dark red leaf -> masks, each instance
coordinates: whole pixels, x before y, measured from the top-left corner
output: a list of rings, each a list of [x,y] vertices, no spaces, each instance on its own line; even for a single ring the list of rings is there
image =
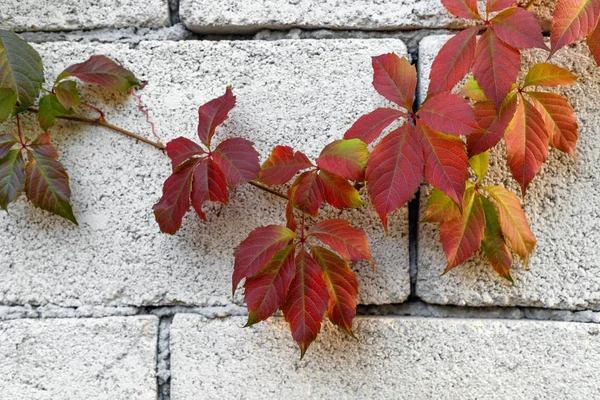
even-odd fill
[[[430,79],[428,92],[428,96],[432,96],[443,92],[450,91],[464,78],[471,69],[474,60],[479,27],[472,27],[464,30],[459,33],[446,42],[435,58],[432,65],[429,78]]]
[[[542,32],[542,30],[537,19],[533,14],[521,7],[511,7],[502,12],[497,15],[490,21],[492,28],[498,37],[504,42],[510,46],[521,49],[536,48],[547,49]]]
[[[288,146],[276,146],[272,151],[270,156],[262,165],[260,173],[260,180],[269,185],[279,185],[284,184],[294,177],[296,173],[303,169],[309,168],[313,166],[309,159],[302,152],[298,151],[294,152],[292,148]]]
[[[344,258],[353,262],[364,260],[372,261],[367,239],[366,234],[363,230],[352,227],[348,221],[340,219],[330,219],[318,223],[310,227],[307,237],[315,237],[330,247]]]
[[[413,197],[421,182],[423,174],[424,160],[417,133],[410,125],[406,124],[387,135],[376,145],[367,162],[366,169],[366,182],[369,195],[386,231],[389,213],[404,206]]]
[[[312,255],[323,271],[323,275],[329,294],[329,299],[327,313],[328,318],[335,324],[354,337],[352,330],[352,323],[356,313],[356,300],[358,293],[358,284],[355,274],[350,267],[347,262],[334,253],[327,249],[319,246],[311,246]]]
[[[126,92],[131,86],[141,86],[141,84],[137,79],[132,72],[119,65],[104,55],[96,55],[89,58],[87,61],[70,66],[57,77],[56,83],[67,77],[72,76],[77,78],[87,83],[95,84],[112,89]]]
[[[283,306],[287,294],[291,283],[295,275],[295,254],[296,244],[291,244],[276,252],[266,266],[256,275],[248,278],[244,284],[245,294],[245,301],[247,305],[249,313],[248,320],[246,326],[250,326],[266,319]]]
[[[294,190],[293,195],[290,199],[294,207],[312,216],[316,216],[324,200],[324,190],[323,185],[316,171],[308,171],[303,173],[297,178],[293,184]]]
[[[445,92],[429,98],[422,106],[417,114],[424,123],[434,130],[447,134],[460,135],[469,135],[478,129],[477,123],[474,116],[473,111],[467,100],[458,95]]]
[[[269,262],[278,251],[289,245],[292,240],[297,237],[297,234],[284,226],[274,225],[256,228],[235,250],[235,258],[233,275],[232,280],[233,293],[241,280],[258,274]]]
[[[316,161],[317,166],[322,169],[336,174],[346,179],[353,181],[360,181],[364,180],[364,171],[369,152],[365,143],[359,139],[346,139],[342,140],[337,140],[327,145],[322,151]]]
[[[297,227],[297,223],[294,214],[294,208],[291,201],[286,202],[286,224],[287,228],[293,231],[296,231]],[[289,199],[293,198],[293,194],[296,188],[292,187],[288,190],[288,199]]]
[[[201,142],[209,148],[212,137],[214,134],[216,127],[223,123],[228,117],[228,112],[236,106],[236,99],[230,87],[227,87],[224,95],[212,100],[205,104],[199,107],[198,112],[199,116],[198,135]]]
[[[408,60],[393,53],[390,53],[371,58],[374,71],[373,85],[378,92],[384,97],[389,100],[408,110],[412,110],[417,81],[416,68],[408,62]]]
[[[0,158],[4,158],[9,152],[14,145],[18,143],[18,139],[16,138],[12,135],[5,133],[4,134],[0,134]]]
[[[204,203],[208,201],[219,202],[226,205],[229,201],[229,197],[224,174],[222,172],[211,159],[204,157],[197,165],[193,173],[191,200],[192,205],[196,212],[202,220],[207,221],[206,216],[202,209]]]
[[[226,179],[227,185],[231,188],[258,178],[260,170],[259,158],[259,154],[254,148],[252,142],[242,138],[230,138],[220,143],[212,153],[212,157],[224,174]]]
[[[350,139],[357,138],[368,144],[369,144],[379,137],[383,131],[386,128],[397,119],[408,116],[407,114],[396,109],[384,108],[378,108],[370,113],[360,117],[344,135],[344,139]]]
[[[166,148],[167,155],[171,159],[172,163],[173,171],[184,162],[190,158],[196,156],[206,154],[205,152],[199,145],[188,139],[183,137],[179,137],[167,143]]]
[[[20,150],[10,150],[5,156],[0,159],[0,207],[6,211],[9,204],[17,199],[23,191],[25,187],[25,164]]]
[[[292,282],[285,302],[282,308],[285,319],[289,322],[293,338],[298,343],[301,350],[301,357],[303,357],[308,348],[320,331],[323,318],[328,306],[329,295],[327,289],[323,276],[323,272],[311,255],[302,247],[296,258],[296,274]]]

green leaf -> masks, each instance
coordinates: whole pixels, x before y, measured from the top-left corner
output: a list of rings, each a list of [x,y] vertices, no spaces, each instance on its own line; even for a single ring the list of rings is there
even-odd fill
[[[470,158],[469,161],[471,167],[481,181],[484,179],[487,173],[489,166],[489,151],[484,151],[486,152],[481,153]]]
[[[513,263],[512,255],[506,243],[501,230],[501,226],[498,212],[493,202],[485,197],[480,196],[483,208],[485,214],[486,224],[484,232],[484,238],[482,242],[482,246],[488,260],[496,272],[502,277],[514,284],[514,281],[510,273],[510,269]]]
[[[55,125],[55,121],[56,117],[68,115],[71,115],[75,112],[71,109],[65,109],[58,99],[56,95],[51,94],[43,97],[42,98],[39,103],[39,111],[38,115],[39,123],[41,127],[44,131],[47,131]]]
[[[11,88],[7,87],[0,87],[0,123],[4,122],[9,118],[12,113],[17,101],[18,97],[17,92]]]
[[[56,155],[55,150],[50,142],[50,138],[48,134],[43,134],[35,140],[32,144],[28,146],[28,153],[29,161],[25,168],[26,173],[25,192],[28,198],[35,206],[51,212],[77,224],[70,202],[71,191],[69,185],[69,178],[62,164],[56,158],[48,156],[48,154]],[[52,151],[48,151],[50,147]]]
[[[0,84],[4,87],[8,87],[17,93],[17,105],[12,114],[20,113],[25,110],[35,102],[39,95],[41,84],[45,81],[44,76],[44,69],[40,55],[30,45],[15,34],[11,32],[0,30]]]
[[[7,206],[18,198],[24,189],[25,180],[24,161],[20,150],[11,150],[4,158],[0,159],[0,207],[6,211],[7,210]]]
[[[489,101],[489,100],[483,91],[474,77],[470,77],[464,85],[461,91],[461,94],[466,97],[478,102],[485,101]]]
[[[70,80],[66,80],[59,83],[54,87],[54,91],[60,104],[66,109],[70,109],[78,106],[82,103],[81,102],[79,94],[76,83]]]

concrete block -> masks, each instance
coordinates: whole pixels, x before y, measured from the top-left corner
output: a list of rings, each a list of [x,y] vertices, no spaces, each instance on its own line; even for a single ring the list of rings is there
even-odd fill
[[[469,22],[451,16],[438,0],[404,0],[400,2],[395,0],[223,0],[180,0],[180,16],[182,21],[190,30],[201,33],[249,33],[264,29],[288,29],[292,28],[313,29],[325,28],[330,29],[384,30],[423,28],[457,28],[465,26]],[[549,28],[549,16],[556,0],[548,0],[533,9],[542,20],[544,28]],[[485,0],[480,0],[481,5],[485,4]]]
[[[206,399],[239,398],[264,399],[282,398],[289,399],[515,399],[550,398],[573,399],[594,398],[600,389],[598,368],[600,352],[599,327],[593,324],[496,320],[383,317],[363,317],[357,319],[355,332],[360,340],[355,340],[328,324],[302,360],[283,319],[273,319],[249,328],[241,328],[246,320],[242,317],[209,320],[197,316],[180,314],[175,316],[171,329],[172,400],[192,400],[201,395]]]
[[[281,199],[250,187],[241,187],[232,197],[229,207],[211,206],[207,210],[209,222],[203,224],[192,211],[185,217],[182,230],[175,236],[161,234],[152,211],[162,192],[162,184],[171,171],[166,155],[148,145],[104,129],[62,121],[53,130],[53,140],[71,177],[74,211],[80,223],[78,227],[33,207],[22,199],[0,215],[0,231],[3,239],[0,261],[5,267],[0,284],[0,304],[54,304],[69,307],[88,305],[122,306],[129,305],[192,305],[205,307],[231,304],[231,279],[234,249],[255,227],[284,222],[285,208]],[[140,93],[163,143],[181,135],[196,140],[198,106],[223,93],[227,85],[232,85],[238,101],[228,120],[217,132],[215,142],[236,135],[253,140],[264,161],[275,144],[290,145],[314,158],[325,144],[341,137],[359,116],[386,103],[372,88],[371,56],[393,51],[406,55],[405,45],[399,39],[382,40],[330,40],[142,42],[135,48],[119,44],[79,44],[60,42],[35,45],[42,55],[50,82],[68,64],[82,61],[93,54],[104,54],[117,59],[149,83]],[[407,208],[394,214],[391,221],[391,237],[386,237],[374,212],[366,209],[342,213],[368,232],[377,269],[374,275],[368,263],[357,264],[362,303],[399,303],[409,295]],[[150,128],[133,100],[83,85],[83,97],[106,111],[108,121],[152,139]],[[24,122],[24,132],[31,137],[41,132],[33,116]],[[3,124],[2,130],[15,131],[15,124]],[[339,212],[325,212],[324,217],[338,217]],[[242,302],[243,298],[239,292],[235,301]]]
[[[19,31],[56,31],[80,29],[86,29],[140,27],[149,27],[156,28],[169,25],[169,15],[168,0],[146,0],[142,1],[130,0],[79,0],[74,2],[69,0],[6,0],[0,10],[0,29]]]
[[[0,372],[4,378],[0,381],[0,389],[3,398],[15,400],[51,400],[111,399],[144,400],[155,399],[157,394],[155,377],[157,332],[158,321],[157,317],[146,316],[142,317],[116,317],[97,319],[72,319],[20,320],[0,322],[0,354],[3,361],[0,366]]]
[[[446,264],[445,257],[438,239],[439,231],[435,224],[420,224],[417,294],[424,300],[431,303],[476,306],[529,306],[566,309],[600,309],[600,140],[598,133],[600,126],[600,107],[597,100],[600,96],[600,69],[595,66],[585,45],[581,43],[559,51],[552,61],[576,73],[581,79],[574,85],[560,91],[571,100],[580,126],[579,138],[575,160],[553,149],[549,153],[549,159],[529,188],[524,202],[526,215],[539,244],[530,258],[529,270],[525,270],[522,264],[515,266],[513,275],[517,283],[513,286],[496,276],[479,255],[444,276],[440,276]],[[516,193],[520,193],[506,165],[504,146],[499,146],[492,155],[490,170],[484,185],[505,185]],[[433,36],[422,41],[420,57],[421,93],[422,99],[428,83],[429,69],[434,56],[450,36]],[[533,51],[524,53],[523,66],[545,61],[547,53]],[[421,213],[423,212],[427,195],[422,195]]]

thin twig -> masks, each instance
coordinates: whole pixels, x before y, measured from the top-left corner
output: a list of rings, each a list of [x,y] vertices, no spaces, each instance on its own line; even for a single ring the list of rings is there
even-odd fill
[[[288,200],[288,196],[268,187],[268,186],[263,185],[255,181],[251,181],[248,183],[260,189],[270,193],[279,197],[283,199]]]

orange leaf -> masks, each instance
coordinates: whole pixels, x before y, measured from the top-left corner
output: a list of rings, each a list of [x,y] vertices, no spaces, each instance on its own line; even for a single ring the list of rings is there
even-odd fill
[[[573,109],[566,98],[555,93],[533,92],[528,93],[533,99],[533,103],[542,116],[546,124],[548,131],[552,133],[550,144],[559,150],[569,154],[574,157],[576,144],[578,137],[578,124]]]
[[[559,0],[554,11],[552,22],[551,37],[551,50],[550,57],[559,49],[585,37],[592,32],[596,25],[600,16],[600,1],[596,0]]]
[[[578,77],[569,71],[556,65],[548,63],[538,63],[531,67],[526,76],[523,88],[524,87],[531,86],[548,86],[571,85],[577,81]]]

